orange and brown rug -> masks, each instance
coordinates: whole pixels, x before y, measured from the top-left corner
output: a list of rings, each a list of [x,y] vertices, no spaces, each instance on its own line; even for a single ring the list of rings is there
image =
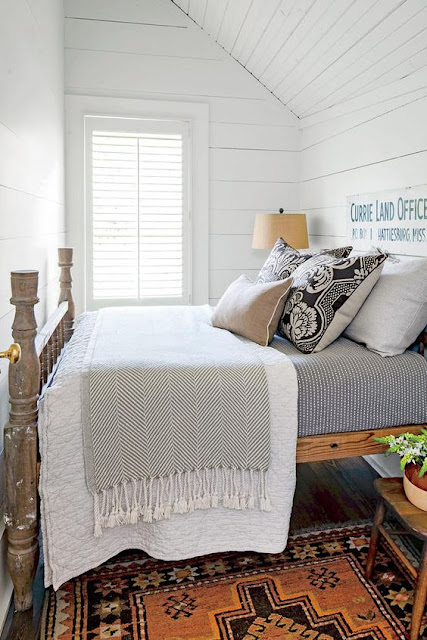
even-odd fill
[[[56,593],[51,590],[47,592],[42,623],[41,640],[89,640],[113,638],[123,640],[324,640],[349,638],[376,640],[407,638],[412,604],[413,588],[385,546],[379,549],[374,576],[371,582],[366,580],[363,573],[369,541],[370,526],[361,525],[291,536],[286,551],[280,554],[237,553],[219,554],[181,561],[167,562],[152,559],[140,552],[124,553],[96,569],[63,585]],[[427,629],[427,617],[423,630]]]

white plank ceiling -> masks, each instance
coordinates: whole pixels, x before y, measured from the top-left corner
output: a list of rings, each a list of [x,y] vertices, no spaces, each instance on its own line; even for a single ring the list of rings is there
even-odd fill
[[[427,0],[172,0],[178,6],[298,117],[303,118],[314,115],[341,104],[398,83],[415,73],[421,89],[427,86]]]

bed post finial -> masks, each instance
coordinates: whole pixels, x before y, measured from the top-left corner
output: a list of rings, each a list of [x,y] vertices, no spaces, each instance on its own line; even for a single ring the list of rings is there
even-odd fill
[[[73,334],[75,314],[75,306],[72,293],[72,285],[71,268],[73,265],[73,248],[58,248],[58,264],[61,270],[60,277],[60,293],[58,305],[67,300],[68,304],[68,311],[64,318],[65,330],[65,341],[69,340]]]
[[[34,313],[34,307],[37,302],[38,271],[16,271],[11,273],[11,281],[12,293],[11,302],[15,307],[15,318],[12,326],[14,339],[21,347],[21,359],[15,364],[9,366],[9,380],[10,408],[9,421],[5,427],[4,433],[6,500],[5,520],[7,532],[8,548],[7,553],[9,570],[14,586],[15,607],[19,612],[30,608],[32,604],[32,585],[38,562],[37,463],[37,409],[39,378],[39,360],[35,345],[37,326]]]

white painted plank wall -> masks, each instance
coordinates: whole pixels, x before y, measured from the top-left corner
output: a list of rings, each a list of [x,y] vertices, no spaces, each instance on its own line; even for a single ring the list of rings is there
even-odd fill
[[[58,294],[58,272],[56,266],[56,247],[63,245],[65,238],[63,182],[63,138],[64,134],[63,111],[64,88],[63,73],[63,4],[57,0],[0,0],[0,15],[8,18],[0,21],[0,293],[0,348],[5,349],[11,342],[12,307],[9,302],[10,293],[9,272],[15,269],[38,269],[40,273],[40,302],[37,306],[37,318],[41,324],[55,305]],[[11,588],[3,552],[0,558],[0,628],[9,603]],[[7,360],[0,362],[0,419],[2,428],[8,418]],[[3,468],[0,464],[0,483],[3,484]],[[2,502],[3,490],[0,486],[0,498]]]
[[[427,75],[424,71],[424,78],[412,79],[413,88],[408,84],[397,83],[381,96],[381,100],[377,102],[375,92],[365,97],[365,104],[358,98],[332,110],[325,110],[314,117],[302,118],[300,203],[301,209],[308,212],[310,234],[335,236],[337,243],[345,242],[346,229],[345,209],[346,197],[350,194],[385,190],[427,184],[426,172],[427,160],[427,128],[425,124],[425,114],[427,106],[427,88],[419,88],[423,83],[427,85]]]
[[[301,169],[300,200],[302,210],[307,210],[309,229],[313,234],[334,236],[333,244],[338,245],[346,242],[345,202],[347,195],[427,184],[427,127],[425,121],[427,105],[427,74],[425,70],[389,86],[387,90],[377,89],[362,98],[353,99],[309,117],[301,119]],[[382,476],[396,476],[396,461],[381,455],[365,457]]]
[[[229,283],[242,272],[255,275],[267,254],[251,249],[251,238],[254,216],[257,211],[274,211],[281,207],[290,210],[298,208],[299,152],[298,120],[173,3],[168,0],[122,0],[119,4],[114,0],[66,0],[66,93],[101,96],[208,102],[210,111],[210,299],[214,304]]]

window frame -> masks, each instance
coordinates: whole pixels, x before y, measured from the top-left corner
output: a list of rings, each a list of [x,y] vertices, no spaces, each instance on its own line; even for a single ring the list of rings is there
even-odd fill
[[[191,122],[187,119],[167,119],[114,116],[102,116],[84,115],[85,162],[85,198],[86,244],[85,250],[86,262],[86,303],[88,308],[97,309],[109,306],[183,305],[191,304],[192,298],[192,262],[191,257],[192,235],[190,196],[192,190],[191,177]],[[97,130],[128,133],[159,133],[168,128],[170,133],[180,128],[183,135],[183,182],[185,186],[183,193],[183,292],[182,297],[108,298],[95,298],[93,294],[93,215],[92,206],[93,202],[92,191],[93,184],[92,175],[92,134]]]
[[[207,304],[209,300],[209,139],[209,104],[196,102],[181,102],[165,100],[122,98],[80,95],[67,95],[65,99],[66,141],[65,149],[66,185],[65,193],[66,215],[66,241],[68,245],[74,247],[73,288],[77,312],[96,310],[89,296],[86,276],[88,265],[88,258],[86,254],[87,226],[85,185],[86,165],[86,147],[84,133],[85,116],[96,116],[162,120],[187,120],[191,125],[191,135],[189,172],[191,176],[191,191],[189,195],[189,207],[191,219],[191,287],[189,291],[191,303],[198,305]],[[143,299],[136,304],[145,304]],[[108,299],[107,306],[113,306]],[[127,304],[121,299],[120,305]]]

